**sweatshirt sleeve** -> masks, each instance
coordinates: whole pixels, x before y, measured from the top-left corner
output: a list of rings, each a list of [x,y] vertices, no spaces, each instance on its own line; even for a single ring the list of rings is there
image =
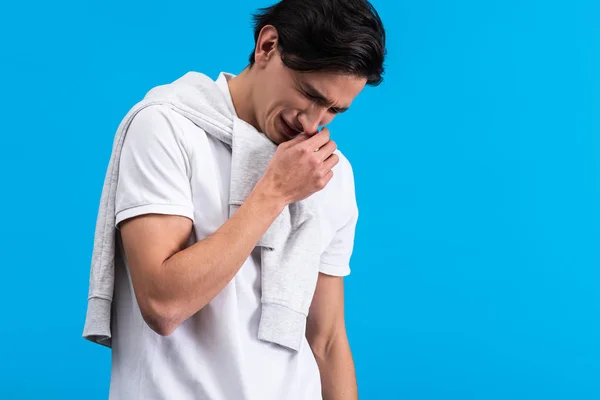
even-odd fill
[[[148,106],[137,113],[131,122],[125,137],[120,159],[115,208],[117,230],[121,221],[144,214],[166,214],[183,216],[193,220],[194,216],[189,174],[190,170],[189,152],[183,135],[174,124],[170,115],[173,111],[166,107],[158,106]]]

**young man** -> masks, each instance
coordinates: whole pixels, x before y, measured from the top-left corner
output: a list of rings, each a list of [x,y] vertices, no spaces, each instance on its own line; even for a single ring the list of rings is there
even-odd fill
[[[385,33],[377,13],[366,0],[284,0],[255,15],[255,47],[248,67],[237,76],[221,73],[213,89],[195,73],[163,89],[170,91],[163,101],[138,110],[131,119],[121,148],[113,218],[118,238],[111,320],[113,358],[110,399],[245,400],[357,399],[357,388],[353,363],[344,324],[343,277],[348,274],[358,213],[351,165],[337,148],[326,125],[348,108],[364,86],[380,84],[385,50]],[[295,322],[285,303],[267,318],[274,318],[271,331],[267,325],[263,292],[277,272],[265,274],[261,238],[287,208],[309,200],[313,203],[319,232],[317,244],[303,248],[308,252],[313,249],[320,257],[314,281],[302,281],[310,295],[308,317]],[[239,129],[268,139],[277,148],[239,208],[230,216],[230,196],[237,181],[233,178],[237,143],[224,143],[192,115],[197,107],[200,117],[218,108],[217,117],[230,112]],[[287,253],[287,243],[281,250],[291,264],[304,253]],[[291,333],[281,331],[297,324],[291,331],[301,330],[301,340],[296,344]],[[280,286],[282,299],[295,285]],[[197,106],[209,89],[213,98]]]

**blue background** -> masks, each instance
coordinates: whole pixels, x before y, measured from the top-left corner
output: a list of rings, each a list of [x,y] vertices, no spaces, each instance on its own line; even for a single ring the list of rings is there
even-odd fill
[[[347,325],[356,363],[361,399],[600,399],[600,52],[600,3],[593,1],[391,1],[375,0],[389,38],[386,81],[378,88],[367,88],[356,100],[351,111],[331,124],[332,136],[353,164],[360,212],[351,275],[347,280]],[[265,1],[111,1],[15,2],[0,6],[1,154],[1,320],[0,399],[106,399],[110,376],[110,351],[81,339],[97,205],[115,131],[125,112],[153,86],[171,81],[193,69],[216,77],[219,71],[240,72],[253,46],[249,14]]]

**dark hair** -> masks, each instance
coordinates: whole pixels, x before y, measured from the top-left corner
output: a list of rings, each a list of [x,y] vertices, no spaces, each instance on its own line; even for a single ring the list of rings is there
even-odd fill
[[[283,0],[267,8],[261,8],[253,17],[255,47],[260,32],[265,25],[273,25],[279,33],[278,46],[284,65],[294,70],[305,72],[325,71],[346,73],[367,78],[367,84],[375,86],[381,83],[384,69],[383,63],[386,51],[385,46],[385,32],[378,13],[367,0]],[[254,50],[249,57],[250,65],[255,64]]]

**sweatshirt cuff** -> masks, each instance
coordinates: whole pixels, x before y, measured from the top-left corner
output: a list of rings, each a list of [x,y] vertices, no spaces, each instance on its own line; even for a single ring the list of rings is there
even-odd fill
[[[108,347],[111,347],[111,333],[110,329],[111,323],[111,301],[109,300],[97,297],[90,297],[88,300],[88,305],[86,318],[83,335],[83,338]]]
[[[259,339],[274,343],[295,351],[300,349],[305,336],[306,322],[306,315],[303,314],[281,305],[273,303],[262,303],[261,317],[259,325],[258,336]]]

